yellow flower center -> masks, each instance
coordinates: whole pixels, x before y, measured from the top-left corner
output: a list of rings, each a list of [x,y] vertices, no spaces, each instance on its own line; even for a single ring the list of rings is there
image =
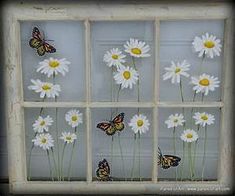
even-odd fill
[[[51,87],[48,85],[46,84],[42,86],[42,89],[46,91],[49,90],[51,90]]]
[[[66,139],[66,140],[70,141],[72,139],[71,136],[67,136]]]
[[[182,69],[178,67],[175,69],[175,73],[179,73],[181,70]]]
[[[116,58],[117,60],[119,56],[115,54],[114,55],[113,53],[112,58],[116,60]]]
[[[133,54],[139,55],[143,52],[138,48],[132,48],[131,51]]]
[[[137,121],[137,126],[139,127],[143,126],[144,123],[143,120],[142,121],[141,119]]]
[[[124,71],[123,73],[123,77],[127,80],[130,79],[131,75],[132,74],[128,71]]]
[[[49,66],[52,68],[55,68],[59,66],[61,64],[57,61],[53,60],[49,62]]]
[[[203,115],[202,117],[201,115],[201,119],[205,121],[208,120],[208,116],[207,115]]]
[[[41,141],[41,143],[46,144],[47,143],[47,139],[46,138],[42,138]]]
[[[205,86],[209,86],[210,83],[208,79],[205,78],[199,81],[199,83],[200,85]]]
[[[185,136],[189,139],[193,138],[193,134],[189,133]]]
[[[178,119],[174,119],[174,123],[177,123],[178,121]]]
[[[216,44],[212,41],[205,41],[204,44],[205,47],[208,48],[213,48],[215,45]]]
[[[72,118],[72,121],[77,121],[78,119],[78,117],[76,116],[72,116],[71,120]]]
[[[40,126],[41,126],[45,125],[45,121],[43,121],[45,120],[41,121]]]

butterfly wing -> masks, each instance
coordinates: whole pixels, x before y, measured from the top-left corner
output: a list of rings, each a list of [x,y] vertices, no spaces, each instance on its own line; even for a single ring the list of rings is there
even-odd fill
[[[97,128],[102,129],[100,130],[106,131],[104,132],[108,135],[113,135],[116,131],[115,127],[110,123],[106,122],[102,122],[97,124]]]
[[[170,165],[170,166],[174,167],[178,166],[180,161],[181,161],[181,158],[177,156],[171,155],[164,155],[164,156],[168,161]]]
[[[49,44],[45,42],[43,43],[45,44],[43,44],[46,52],[51,53],[55,53],[56,51],[56,49],[52,46]]]
[[[112,121],[114,125],[116,130],[118,131],[122,131],[124,128],[125,127],[123,122],[125,114],[123,113],[121,113],[115,117]]]
[[[96,175],[98,180],[102,181],[106,181],[110,180],[110,168],[108,163],[106,159],[103,159],[103,160],[99,162],[98,167],[96,171]]]
[[[32,37],[40,41],[44,41],[44,39],[42,35],[37,27],[34,27],[32,33]]]

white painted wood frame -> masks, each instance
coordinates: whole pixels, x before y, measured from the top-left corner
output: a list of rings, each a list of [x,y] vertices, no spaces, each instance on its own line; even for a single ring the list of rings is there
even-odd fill
[[[4,66],[5,76],[5,85],[6,99],[5,99],[7,122],[7,137],[9,161],[9,167],[10,189],[11,193],[26,194],[38,193],[36,194],[60,194],[66,193],[75,194],[89,194],[93,193],[100,194],[137,194],[170,193],[174,194],[185,193],[201,194],[205,192],[217,194],[222,193],[230,193],[232,186],[231,174],[232,168],[231,154],[233,142],[231,141],[233,128],[232,103],[233,97],[232,86],[232,42],[233,36],[232,9],[230,4],[222,3],[163,3],[149,2],[145,4],[126,4],[116,3],[116,4],[89,2],[75,2],[54,4],[26,3],[22,3],[6,3],[3,10],[4,22],[4,40],[5,62]],[[224,56],[222,85],[223,93],[221,102],[197,103],[198,102],[191,103],[159,102],[159,88],[158,84],[160,64],[159,59],[159,49],[160,37],[159,33],[160,21],[165,20],[186,20],[189,19],[225,19]],[[150,102],[132,103],[116,103],[108,102],[101,103],[91,102],[91,97],[90,70],[91,66],[90,21],[130,21],[132,20],[155,21],[155,84],[154,91],[155,99],[154,103]],[[23,90],[21,57],[20,36],[20,21],[35,21],[64,20],[83,21],[85,25],[86,61],[86,102],[59,102],[55,103],[35,102],[24,102],[23,97]],[[220,152],[218,174],[218,181],[194,182],[190,181],[176,182],[157,182],[157,146],[158,126],[156,121],[159,107],[213,107],[222,109],[221,118],[220,147]],[[137,107],[153,108],[153,160],[152,181],[148,182],[96,182],[92,181],[92,152],[90,113],[90,108],[115,107]],[[26,166],[25,132],[24,127],[24,108],[28,107],[82,107],[86,109],[87,131],[87,181],[81,182],[75,182],[27,181]]]

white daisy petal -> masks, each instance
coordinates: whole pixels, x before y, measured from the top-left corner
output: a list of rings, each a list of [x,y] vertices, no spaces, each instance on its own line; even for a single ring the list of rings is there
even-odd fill
[[[175,114],[171,114],[165,122],[165,123],[167,126],[167,128],[171,128],[181,126],[183,126],[184,121],[185,122],[183,114],[179,114],[177,113]]]
[[[122,66],[119,66],[116,73],[114,73],[114,77],[113,75],[115,82],[116,80],[116,84],[122,85],[121,86],[122,89],[127,88],[133,89],[132,88],[134,83],[135,85],[139,77],[139,75],[137,71],[131,67],[127,67],[120,65]]]
[[[124,44],[125,52],[130,54],[131,56],[139,58],[140,57],[148,57],[151,55],[147,53],[150,49],[149,45],[146,45],[146,43],[142,41],[140,41],[137,39],[130,38],[130,41],[127,41],[126,44],[125,46]]]
[[[112,49],[111,50],[106,52],[103,58],[103,60],[106,64],[109,67],[114,66],[118,67],[122,65],[122,64],[126,62],[125,57],[127,56],[121,53],[123,52],[117,48],[114,48]]]
[[[36,146],[43,148],[43,150],[48,150],[54,146],[54,141],[52,137],[49,133],[44,133],[40,134],[37,134],[35,138],[31,141],[35,144],[33,145]]]
[[[83,123],[83,114],[78,111],[80,110],[71,109],[73,110],[69,110],[65,115],[65,119],[68,123],[68,124],[74,128],[78,126],[78,125]]]
[[[191,77],[191,82],[194,86],[193,89],[194,91],[195,89],[196,93],[204,93],[205,96],[207,96],[209,92],[210,91],[214,91],[215,89],[215,88],[219,87],[220,80],[219,82],[218,79],[219,78],[212,76],[211,76],[207,74],[204,73],[198,77]]]
[[[64,58],[62,59],[55,59],[51,57],[48,59],[43,60],[45,61],[39,62],[39,66],[37,70],[37,72],[40,72],[48,76],[49,77],[55,74],[55,75],[59,75],[57,74],[60,73],[64,76],[69,70],[68,65],[71,63]]]
[[[195,51],[195,52],[199,52],[198,56],[201,57],[204,55],[205,55],[209,58],[214,58],[216,56],[220,56],[221,49],[222,45],[220,44],[220,40],[216,38],[217,37],[213,35],[209,35],[207,32],[206,35],[202,35],[202,38],[196,36],[193,41],[192,44]]]
[[[62,140],[66,143],[69,144],[69,143],[73,143],[77,138],[77,137],[75,133],[67,132],[62,132],[62,136],[59,138]]]
[[[189,74],[185,71],[188,71],[190,66],[190,64],[186,62],[186,60],[185,59],[182,63],[178,62],[174,63],[176,62],[171,61],[171,66],[169,67],[165,67],[166,72],[163,76],[163,80],[171,79],[171,83],[180,83],[181,77],[181,76],[188,77],[189,77]]]
[[[214,116],[205,112],[199,113],[200,112],[196,112],[193,117],[195,119],[195,123],[196,125],[200,125],[204,127],[207,125],[215,124],[214,123],[215,119]]]
[[[53,122],[52,118],[49,115],[45,118],[44,118],[41,116],[39,116],[37,120],[36,119],[33,125],[33,130],[38,133],[43,133],[44,131],[47,132],[49,131],[49,126],[51,126]]]
[[[198,135],[197,132],[193,131],[195,130],[186,129],[188,130],[184,130],[180,137],[182,141],[189,143],[196,141],[198,139]]]
[[[136,135],[136,133],[138,133],[143,134],[141,133],[146,133],[149,129],[150,124],[149,121],[145,115],[141,114],[137,114],[133,116],[130,121],[128,125],[129,125]]]
[[[60,90],[61,92],[60,85],[56,84],[54,84],[47,82],[43,82],[38,79],[36,80],[31,79],[31,82],[34,84],[32,85],[28,86],[29,90],[34,90],[36,93],[40,93],[40,98],[45,98],[45,96],[48,98],[55,98],[56,96],[60,96],[59,95]]]

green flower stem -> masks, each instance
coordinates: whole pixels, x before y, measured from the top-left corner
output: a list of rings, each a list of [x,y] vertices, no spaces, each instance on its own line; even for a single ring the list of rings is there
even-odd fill
[[[138,164],[139,168],[139,179],[141,182],[141,175],[140,173],[141,167],[140,168],[141,163],[140,165],[141,160],[140,149],[141,151],[140,144],[140,132],[138,132],[138,144],[139,158],[139,166]]]
[[[202,103],[204,99],[204,95],[206,94],[202,93],[201,97],[201,101]]]
[[[173,147],[174,155],[176,155],[176,129],[174,126],[173,131]],[[177,180],[178,179],[177,170],[177,166],[175,169],[175,179]]]
[[[189,163],[190,177],[191,181],[193,178],[192,165],[192,160],[191,147],[192,146],[191,143],[192,142],[188,143],[188,157]]]
[[[28,180],[30,180],[31,176],[30,178],[31,172],[31,161],[32,151],[34,147],[34,144],[32,144],[29,154],[28,170]],[[40,114],[40,117],[43,112],[43,107],[41,107],[40,109],[39,116]],[[45,95],[44,98],[43,97],[42,101],[43,103],[45,99]],[[37,133],[35,133],[34,138],[36,137]]]
[[[180,174],[180,178],[182,182],[183,176],[184,165],[185,155],[185,142],[183,142],[183,151],[182,164]]]
[[[60,156],[59,141],[59,135],[57,123],[58,115],[58,108],[55,108],[55,123],[56,129],[55,127],[56,131],[56,141],[57,155],[58,171],[57,171],[59,176],[58,179],[59,180],[61,180],[60,167]],[[55,73],[53,73],[53,83],[55,86]],[[55,96],[55,102],[57,102],[57,96]]]
[[[193,114],[194,108],[192,106],[191,111],[191,126],[192,128],[193,120]],[[196,97],[196,91],[194,91],[194,93],[193,97],[192,102],[194,102]]]
[[[202,163],[202,176],[201,174],[202,178],[202,182],[204,179],[204,173],[205,167],[206,155],[207,141],[207,125],[205,125],[205,131],[204,146],[203,160]]]
[[[135,165],[135,161],[136,151],[136,147],[135,149],[136,145],[136,134],[134,134],[134,143],[133,147],[134,145],[133,154],[132,166],[131,173],[131,180],[133,180],[134,171]]]
[[[55,158],[55,154],[53,148],[51,148],[53,160],[54,164],[55,172],[57,176],[57,179],[59,179],[59,175],[58,170],[59,172],[59,168],[57,168],[57,166]]]
[[[34,144],[32,144],[29,155],[28,169],[28,181],[30,181],[31,177],[31,160],[32,152],[34,148]],[[37,134],[36,132],[35,137]]]
[[[123,154],[121,144],[120,137],[120,133],[118,133],[118,138],[120,151],[122,162],[122,168],[125,180],[126,180],[126,177],[125,168]]]
[[[110,174],[112,177],[111,173],[112,175],[112,170],[113,156],[113,146],[114,140],[114,136],[111,136],[112,140],[111,138],[111,162],[110,166],[111,164]]]
[[[202,72],[202,65],[206,55],[205,56],[205,52],[204,51],[201,62],[199,66],[199,76]]]
[[[181,101],[184,102],[183,92],[182,81],[180,78],[180,89]]]
[[[193,178],[195,175],[195,167],[196,157],[196,153],[198,142],[198,140],[195,141],[193,156]],[[198,133],[200,129],[200,125],[198,125],[197,127],[197,131]]]
[[[72,150],[69,162],[68,175],[68,181],[70,181],[71,169],[73,157],[75,147],[76,141],[75,139],[72,147]],[[77,129],[77,127],[76,126],[74,131],[76,135]]]
[[[48,161],[49,165],[50,176],[52,180],[53,182],[54,180],[54,178],[52,174],[52,169],[50,160],[49,151],[50,150],[46,150],[47,152]]]
[[[64,181],[63,168],[64,154],[67,142],[65,142],[63,148],[62,152],[61,165],[61,172],[60,170],[62,180]]]

